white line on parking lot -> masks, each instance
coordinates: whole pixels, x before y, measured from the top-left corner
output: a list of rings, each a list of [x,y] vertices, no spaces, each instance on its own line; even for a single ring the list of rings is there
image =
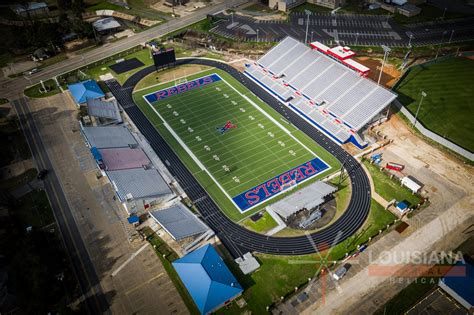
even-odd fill
[[[142,251],[148,246],[148,243],[146,243],[139,249],[134,253],[133,253],[129,259],[128,259],[114,271],[112,272],[111,276],[113,277],[117,275],[118,273],[119,272],[129,263]]]

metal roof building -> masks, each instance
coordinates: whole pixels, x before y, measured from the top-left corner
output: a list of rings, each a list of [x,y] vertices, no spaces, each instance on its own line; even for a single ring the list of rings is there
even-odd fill
[[[474,266],[468,262],[459,261],[453,266],[439,282],[439,286],[451,296],[459,303],[465,307],[470,312],[474,311]]]
[[[171,263],[193,299],[201,314],[208,314],[217,309],[225,303],[238,296],[242,293],[243,289],[214,248],[208,244]]]
[[[204,233],[210,229],[194,214],[181,203],[165,209],[158,210],[150,212],[151,217],[170,234],[173,239],[177,240],[181,240],[187,237],[198,235]]]
[[[87,106],[88,114],[91,116],[102,118],[110,119],[115,121],[118,123],[123,121],[121,117],[119,108],[117,104],[116,100],[106,101],[95,99],[91,99],[90,97],[87,101]]]
[[[77,104],[83,104],[87,102],[87,99],[96,99],[104,97],[105,95],[95,80],[90,79],[88,80],[68,85],[68,88],[70,92]]]
[[[292,215],[303,209],[312,209],[324,203],[324,197],[325,197],[337,191],[338,189],[322,181],[318,181],[296,192],[291,194],[279,201],[267,207],[280,215],[282,218],[286,219]]]
[[[107,18],[100,19],[92,23],[92,25],[96,31],[100,33],[104,33],[113,31],[118,30],[122,28],[121,24],[118,21],[111,17],[107,17]]]
[[[121,201],[125,201],[129,199],[149,199],[172,194],[172,192],[163,178],[156,169],[151,169],[136,168],[132,169],[120,170],[106,172],[108,177],[115,189]]]
[[[151,162],[141,148],[133,148],[126,147],[124,148],[110,148],[100,149],[101,157],[106,171],[123,170],[125,169],[142,168],[151,164]]]
[[[139,145],[131,133],[126,126],[107,126],[105,127],[82,127],[82,132],[86,139],[90,147],[95,147],[100,149],[105,148],[136,147]]]

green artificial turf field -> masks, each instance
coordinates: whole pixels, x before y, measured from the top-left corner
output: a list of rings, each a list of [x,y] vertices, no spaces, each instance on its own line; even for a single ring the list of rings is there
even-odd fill
[[[157,92],[175,83],[147,89],[134,94],[135,101],[188,167],[229,217],[233,219],[241,219],[262,208],[263,202],[246,210],[242,216],[239,212],[239,207],[232,201],[234,197],[281,174],[317,157],[329,166],[305,182],[328,175],[337,169],[337,161],[294,127],[283,122],[279,114],[269,112],[269,108],[263,109],[264,104],[232,78],[226,74],[214,69],[195,77],[199,78],[209,74],[216,73],[224,79],[162,99],[149,102],[144,99],[146,95]],[[222,135],[219,129],[229,122],[237,127],[228,129]],[[215,194],[225,196],[226,201]],[[283,193],[276,195],[278,200]],[[189,76],[188,81],[195,78]]]
[[[419,111],[418,118],[425,127],[472,152],[474,151],[474,125],[472,121],[474,113],[474,82],[472,78],[474,71],[474,60],[462,57],[440,61],[434,64],[415,66],[400,83],[396,90],[399,95],[399,99],[415,116],[420,100],[422,91],[427,92]]]

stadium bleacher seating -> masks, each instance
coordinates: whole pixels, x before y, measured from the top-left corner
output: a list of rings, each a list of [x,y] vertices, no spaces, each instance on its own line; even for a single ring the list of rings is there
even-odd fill
[[[257,61],[246,65],[245,74],[306,119],[316,127],[327,134],[339,144],[357,140],[355,144],[359,147],[363,146],[357,132],[361,129],[397,97],[394,93],[361,76],[350,68],[290,37],[286,37]]]

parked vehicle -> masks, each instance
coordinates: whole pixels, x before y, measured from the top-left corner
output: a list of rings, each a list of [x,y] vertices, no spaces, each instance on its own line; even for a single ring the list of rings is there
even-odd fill
[[[332,277],[333,275],[334,280],[338,281],[344,277],[348,270],[346,267],[347,266],[342,266],[336,270],[333,274]]]
[[[47,176],[48,172],[48,170],[44,169],[42,170],[37,174],[37,178],[38,180],[42,180]]]
[[[389,169],[396,171],[402,171],[404,169],[404,165],[392,162],[388,162],[386,165],[386,168]]]

